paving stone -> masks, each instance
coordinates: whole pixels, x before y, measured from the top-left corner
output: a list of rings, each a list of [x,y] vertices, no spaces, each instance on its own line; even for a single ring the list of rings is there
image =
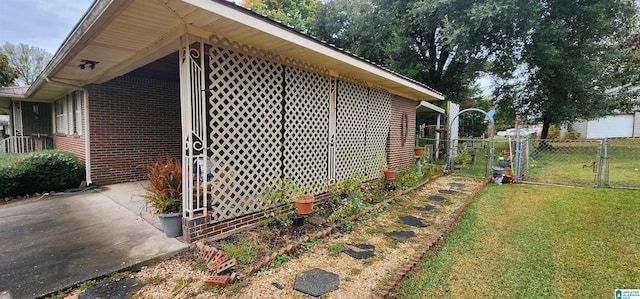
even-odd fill
[[[143,282],[136,278],[127,277],[116,281],[111,281],[107,279],[98,284],[91,287],[79,294],[78,299],[112,298],[114,299],[119,298],[128,298],[129,295],[138,291],[144,286]]]
[[[448,189],[441,189],[437,191],[444,194],[454,194],[458,192],[459,191]]]
[[[442,202],[447,200],[447,198],[442,196],[436,195],[431,195],[433,196],[429,196],[429,200],[435,201],[438,202]]]
[[[356,259],[365,259],[372,258],[376,256],[374,250],[375,250],[375,246],[369,244],[359,243],[353,244],[347,244],[347,247],[343,248],[342,252]]]
[[[311,296],[318,297],[330,292],[337,290],[339,286],[339,278],[338,274],[333,273],[317,268],[297,274],[294,282],[293,289],[295,290]]]
[[[391,231],[393,232],[389,232],[385,233],[387,236],[398,239],[406,239],[413,238],[415,237],[415,233],[412,231]]]
[[[411,226],[420,228],[427,227],[429,224],[424,223],[422,218],[417,217],[409,215],[405,216],[403,216],[399,217],[403,224],[405,224]]]
[[[342,252],[356,259],[367,259],[372,258],[376,256],[373,250],[364,250],[360,251],[358,250],[354,250],[350,248],[343,248]]]
[[[431,205],[427,205],[423,207],[415,206],[414,205],[414,209],[420,211],[431,211],[435,210],[435,206]]]
[[[452,187],[454,187],[461,188],[465,186],[465,185],[466,184],[462,183],[453,182],[448,184]]]
[[[349,243],[351,244],[346,244],[363,250],[374,250],[375,248],[375,246],[370,244],[362,243]]]

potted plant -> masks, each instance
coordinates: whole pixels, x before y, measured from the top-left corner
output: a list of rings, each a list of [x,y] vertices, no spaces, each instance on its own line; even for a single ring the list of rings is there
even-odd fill
[[[421,147],[417,146],[415,147],[414,148],[414,152],[415,156],[419,156],[422,157],[424,153],[424,147]]]
[[[386,169],[384,170],[383,171],[384,175],[386,180],[389,181],[394,180],[395,172],[395,170],[391,169]]]
[[[144,196],[148,208],[151,208],[154,213],[158,215],[161,224],[166,236],[172,238],[182,235],[182,215],[181,211],[182,203],[181,199],[182,195],[182,167],[178,160],[166,155],[166,157],[144,167],[147,172],[147,177],[149,181],[145,188],[147,192]]]
[[[274,217],[284,225],[287,226],[291,224],[291,219],[283,213],[288,209],[293,208],[294,202],[296,206],[296,211],[298,215],[307,215],[311,213],[313,205],[314,199],[313,195],[306,194],[307,192],[294,183],[291,179],[287,178],[284,179],[278,178],[273,180],[272,187],[267,187],[264,191],[260,200],[262,205],[267,208],[264,212],[264,217],[267,218]]]

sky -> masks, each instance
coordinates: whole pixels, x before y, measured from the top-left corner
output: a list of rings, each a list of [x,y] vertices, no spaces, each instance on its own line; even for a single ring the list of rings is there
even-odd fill
[[[23,43],[45,49],[49,53],[54,54],[79,21],[80,21],[93,2],[93,0],[1,0],[2,16],[0,19],[0,44],[9,43],[16,44]]]
[[[35,46],[44,49],[51,54],[55,54],[58,49],[92,4],[94,0],[0,0],[0,4],[2,16],[0,19],[0,45],[4,45],[7,42],[14,44],[24,43],[31,46]],[[485,95],[487,95],[487,85],[491,85],[485,77],[480,82],[483,88]],[[233,0],[237,3],[242,0]]]

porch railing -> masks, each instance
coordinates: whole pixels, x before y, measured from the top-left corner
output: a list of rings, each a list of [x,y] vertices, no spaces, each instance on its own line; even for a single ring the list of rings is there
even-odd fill
[[[13,136],[0,140],[0,154],[5,153],[26,153],[41,150],[47,149],[46,136],[40,135],[38,136]]]

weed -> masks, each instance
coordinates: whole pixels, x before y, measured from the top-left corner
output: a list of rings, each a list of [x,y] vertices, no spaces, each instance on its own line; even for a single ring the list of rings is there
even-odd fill
[[[246,236],[240,236],[237,244],[225,243],[221,244],[222,249],[225,253],[231,257],[236,258],[239,265],[249,265],[253,263],[256,258],[258,254],[258,243],[257,239],[252,236]]]
[[[271,268],[276,267],[282,264],[291,260],[291,258],[289,255],[285,254],[282,255],[276,258],[270,265]]]
[[[345,247],[347,245],[343,242],[337,242],[332,244],[328,247],[330,254],[330,255],[334,256],[340,254]]]
[[[150,285],[159,285],[165,282],[166,280],[166,278],[161,276],[155,276],[144,280],[144,283]]]

